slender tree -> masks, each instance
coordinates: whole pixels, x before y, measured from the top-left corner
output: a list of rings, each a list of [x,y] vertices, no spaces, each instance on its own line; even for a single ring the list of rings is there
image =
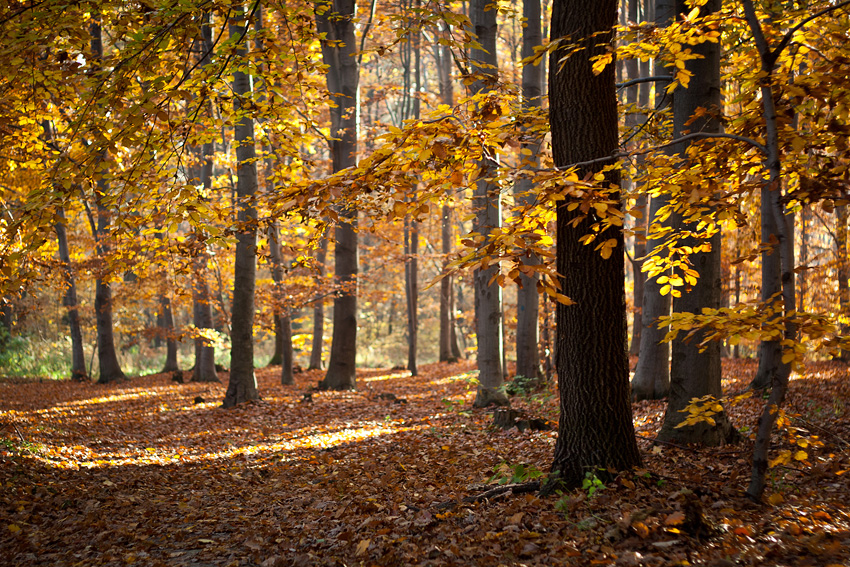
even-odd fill
[[[659,399],[667,395],[669,387],[670,367],[670,346],[668,342],[663,342],[667,329],[658,327],[657,321],[660,317],[669,316],[671,307],[671,297],[660,293],[662,285],[658,283],[657,278],[650,278],[645,280],[643,287],[643,297],[641,309],[641,324],[639,357],[632,384],[632,396],[634,400]],[[646,248],[649,253],[665,239],[658,236],[661,226],[654,220],[659,217],[659,212],[669,204],[669,194],[660,194],[651,198],[647,226]],[[673,0],[655,0],[655,23],[660,26],[669,25],[673,18],[675,7]],[[660,95],[656,94],[656,107],[660,109],[670,104],[669,94]]]
[[[252,200],[258,185],[253,119],[250,114],[252,90],[251,77],[243,68],[237,67],[233,74],[234,112],[236,119],[234,138],[237,167],[236,200],[237,219],[233,298],[231,320],[231,356],[230,379],[222,407],[229,408],[243,402],[259,399],[254,371],[253,327],[255,307],[256,249],[257,213]],[[247,26],[244,10],[238,9],[236,17],[230,22],[230,35],[238,42],[233,55],[238,65],[247,63]]]
[[[72,350],[71,378],[75,380],[88,380],[84,354],[82,333],[79,314],[79,304],[77,299],[76,280],[72,266],[69,250],[64,209],[60,207],[57,211],[58,221],[55,226],[55,231],[57,235],[57,241],[59,258],[62,265],[63,277],[67,286],[63,299],[63,304],[67,310]]]
[[[97,218],[94,232],[96,254],[100,261],[100,269],[96,279],[95,300],[94,305],[95,311],[99,370],[98,383],[108,383],[113,381],[127,379],[118,362],[114,339],[112,300],[112,292],[106,264],[109,247],[107,242],[111,213],[105,203],[109,195],[110,189],[108,177],[100,174],[95,185],[95,199]],[[96,72],[101,70],[101,62],[103,58],[102,30],[99,17],[90,24],[92,64]],[[96,167],[104,168],[107,164],[108,154],[104,148],[99,155]]]
[[[557,207],[557,266],[563,292],[574,304],[558,303],[556,313],[557,335],[557,367],[560,398],[560,418],[549,490],[558,486],[579,487],[588,473],[607,477],[612,472],[638,466],[640,458],[634,434],[629,396],[624,268],[624,237],[619,227],[608,227],[598,237],[604,242],[614,242],[609,259],[579,240],[588,233],[592,216],[579,221],[580,209],[568,210],[569,194],[565,202]],[[618,123],[614,65],[608,65],[598,74],[594,73],[589,58],[611,52],[614,26],[617,22],[617,0],[607,0],[591,3],[574,0],[554,0],[550,39],[563,42],[550,56],[549,69],[550,118],[554,163],[559,167],[609,157],[618,150]],[[619,184],[619,171],[612,170],[605,173],[607,183],[614,187]],[[578,172],[580,178],[599,169],[601,165],[582,167]],[[576,42],[581,49],[570,54]],[[619,202],[618,194],[610,199]]]
[[[308,369],[324,369],[322,357],[324,330],[324,302],[322,297],[316,297],[313,302],[313,321],[312,342],[310,358]],[[317,280],[321,281],[326,271],[325,265],[327,257],[327,252],[329,241],[327,234],[321,237],[319,249],[316,255],[316,264],[318,272],[317,276]]]
[[[539,341],[539,293],[537,287],[538,276],[521,274],[520,285],[517,292],[516,367],[516,375],[535,380],[543,376],[540,364]],[[535,48],[542,44],[541,6],[539,0],[523,0],[522,58],[526,59],[535,55]],[[544,78],[542,65],[527,62],[522,69],[522,102],[524,110],[538,109],[542,106],[543,83]],[[521,144],[524,151],[523,164],[531,170],[538,168],[542,139],[533,138]],[[515,186],[518,204],[530,204],[534,198],[532,180],[528,177],[522,177]],[[538,264],[541,260],[535,255],[527,260],[529,264]]]
[[[474,280],[477,348],[477,359],[479,374],[477,393],[474,403],[474,407],[484,407],[492,404],[506,405],[510,402],[500,389],[503,384],[503,342],[502,289],[493,280],[499,268],[497,263],[484,269],[476,268],[473,276]],[[494,89],[498,66],[496,46],[497,22],[497,11],[490,0],[471,0],[471,23],[480,48],[470,48],[470,59],[476,78],[471,87],[472,93],[485,95]],[[502,226],[501,199],[498,186],[491,181],[497,157],[491,150],[485,148],[479,163],[479,176],[475,185],[473,203],[475,210],[473,231],[485,237]],[[483,118],[488,112],[489,102],[485,99],[479,102],[478,111]]]
[[[333,171],[337,172],[356,164],[359,115],[359,67],[356,52],[354,13],[356,5],[355,0],[329,0],[318,4],[316,10],[317,28],[322,37],[321,41],[323,60],[327,66],[327,86],[334,104],[330,107],[332,140],[331,147]],[[320,384],[321,388],[338,390],[353,389],[356,385],[357,307],[357,285],[358,263],[357,211],[353,207],[343,206],[338,210],[340,219],[334,230],[334,254],[335,278],[340,288],[334,299],[332,342],[327,372]]]

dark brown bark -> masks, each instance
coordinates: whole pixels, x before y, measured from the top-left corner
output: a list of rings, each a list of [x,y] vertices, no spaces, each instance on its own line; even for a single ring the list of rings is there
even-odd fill
[[[560,400],[560,420],[549,488],[580,486],[587,473],[608,477],[611,471],[624,470],[639,465],[640,459],[634,433],[629,395],[624,270],[624,240],[621,230],[609,229],[597,237],[603,240],[614,239],[616,243],[609,259],[603,259],[598,251],[578,241],[589,231],[589,218],[575,225],[571,224],[580,210],[568,211],[565,203],[557,209],[557,270],[561,277],[562,292],[576,303],[568,306],[558,302],[556,310],[557,334],[557,365]],[[551,38],[579,42],[585,49],[565,58],[564,46],[552,53],[549,64],[550,119],[554,162],[559,167],[612,155],[618,148],[618,125],[614,64],[595,76],[588,58],[603,53],[613,38],[612,27],[616,24],[617,1],[610,0],[588,3],[577,0],[556,0],[553,5]],[[610,184],[619,185],[618,171],[607,173]],[[578,175],[582,177],[593,169],[581,169]]]
[[[418,373],[416,352],[417,348],[418,322],[418,242],[419,236],[416,221],[406,217],[404,221],[404,245],[405,267],[405,290],[407,311],[408,353],[408,360],[407,367],[415,377]]]
[[[160,298],[160,307],[162,311],[162,318],[163,324],[161,329],[165,337],[166,343],[166,360],[162,372],[173,372],[178,370],[177,349],[177,342],[174,335],[174,321],[170,298],[163,294]]]
[[[850,314],[850,286],[848,286],[848,278],[850,278],[850,263],[848,263],[848,205],[840,205],[835,208],[836,223],[835,240],[836,247],[837,281],[839,305],[838,313],[843,316]],[[839,359],[846,362],[850,360],[850,351],[842,349],[839,355]],[[840,333],[845,336],[850,328],[847,324],[843,323],[840,326]]]
[[[509,402],[501,387],[504,383],[503,360],[502,288],[493,281],[499,269],[498,263],[484,269],[476,268],[473,275],[475,295],[476,328],[477,340],[478,386],[474,406],[483,407],[493,404],[506,406]],[[496,37],[497,27],[496,10],[492,8],[492,0],[472,0],[470,8],[473,31],[482,49],[470,49],[472,71],[478,76],[471,86],[471,93],[485,93],[493,89],[497,74]],[[498,157],[486,147],[479,163],[480,173],[474,189],[473,204],[475,212],[472,231],[485,236],[502,226],[501,200],[498,187],[488,180],[493,177],[494,164]]]
[[[328,66],[327,77],[328,89],[335,104],[331,109],[331,130],[334,134],[331,144],[333,171],[337,172],[356,165],[359,103],[359,68],[356,53],[354,14],[356,1],[352,0],[335,0],[329,4],[319,5],[316,14],[317,30],[326,38],[322,43],[323,62]],[[357,210],[343,206],[339,211],[340,220],[334,230],[335,248],[334,253],[335,279],[340,288],[334,299],[332,344],[327,373],[319,385],[323,388],[337,390],[354,389],[356,385],[357,303],[358,239],[356,231]]]
[[[234,142],[236,146],[236,169],[237,173],[236,196],[237,223],[231,320],[231,353],[230,378],[222,407],[230,408],[244,402],[259,399],[254,368],[254,351],[253,328],[255,310],[256,248],[257,215],[253,200],[258,184],[253,118],[243,110],[250,103],[252,92],[250,76],[241,70],[233,72],[234,112],[238,118],[234,130]],[[234,20],[230,25],[230,37],[242,38],[246,22]],[[248,53],[246,40],[242,39],[235,52],[234,59],[238,61],[245,59]]]

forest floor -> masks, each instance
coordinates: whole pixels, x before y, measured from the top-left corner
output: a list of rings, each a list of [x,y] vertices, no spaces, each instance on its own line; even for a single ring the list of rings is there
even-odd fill
[[[771,469],[764,505],[757,506],[743,496],[749,480],[752,442],[712,449],[688,448],[653,443],[665,409],[663,402],[642,402],[633,407],[644,469],[624,474],[603,488],[590,477],[584,489],[551,497],[507,492],[472,502],[467,501],[512,476],[525,481],[550,467],[556,432],[493,428],[491,410],[471,410],[473,363],[425,365],[417,378],[404,371],[359,371],[357,392],[306,392],[323,376],[317,372],[298,373],[295,386],[279,386],[279,366],[257,371],[262,401],[227,410],[219,409],[228,375],[220,373],[222,384],[177,384],[164,373],[107,386],[53,381],[0,384],[0,565],[109,565],[200,566],[371,565],[755,565],[850,565],[850,373],[845,365],[816,363],[793,377],[786,406],[798,435],[817,435],[806,449],[808,458]],[[514,407],[546,420],[558,419],[554,385],[547,391],[512,398]],[[746,432],[754,429],[763,401],[757,396],[727,408],[734,423]],[[742,391],[755,370],[754,362],[724,360],[725,390]],[[799,448],[777,433],[771,455]],[[693,511],[704,516],[705,524],[696,527]]]

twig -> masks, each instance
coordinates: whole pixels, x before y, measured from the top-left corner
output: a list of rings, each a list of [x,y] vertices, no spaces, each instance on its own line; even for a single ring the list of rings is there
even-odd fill
[[[643,437],[637,434],[634,435],[639,439],[646,440],[654,444],[662,444],[670,446],[684,450],[690,451],[694,453],[700,453],[701,451],[697,449],[682,445],[667,441],[661,440],[657,438],[651,438]]]
[[[804,419],[799,417],[795,417],[794,419],[800,422],[809,427],[815,428],[829,435],[839,441],[846,446],[850,447],[850,443],[838,435],[827,429],[819,425],[810,422]]]
[[[461,502],[467,504],[480,502],[508,492],[519,494],[534,492],[540,490],[541,486],[540,481],[535,480],[522,483],[516,483],[497,486],[477,495],[463,498]],[[454,500],[435,504],[435,509],[450,509],[455,507],[457,503]]]

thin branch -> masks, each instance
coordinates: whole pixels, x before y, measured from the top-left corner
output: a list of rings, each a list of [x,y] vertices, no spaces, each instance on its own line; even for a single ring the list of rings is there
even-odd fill
[[[850,5],[850,0],[845,0],[836,4],[823,9],[805,18],[795,26],[788,30],[775,48],[768,55],[771,67],[776,63],[781,53],[790,42],[794,33],[813,20],[832,11],[836,10],[845,6]]]
[[[641,77],[624,82],[616,85],[617,89],[620,90],[632,86],[644,83],[651,82],[671,82],[674,78],[671,76],[651,76],[647,77]],[[846,1],[850,2],[850,0]]]

